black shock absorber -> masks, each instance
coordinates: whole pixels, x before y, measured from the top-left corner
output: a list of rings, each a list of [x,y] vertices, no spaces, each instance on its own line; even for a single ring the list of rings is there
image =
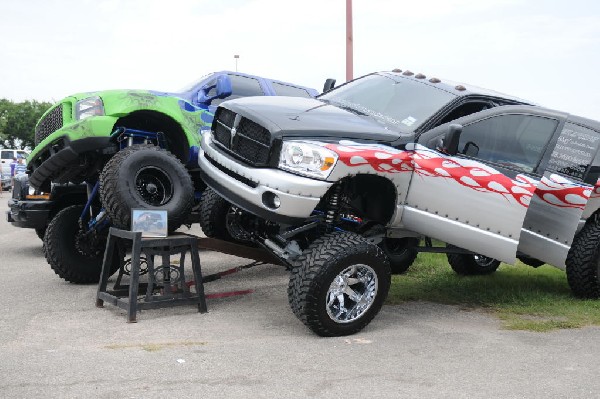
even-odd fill
[[[339,216],[340,206],[340,194],[342,188],[340,184],[336,184],[332,189],[332,191],[329,197],[329,201],[325,217],[325,221],[328,231],[330,231],[334,228]]]

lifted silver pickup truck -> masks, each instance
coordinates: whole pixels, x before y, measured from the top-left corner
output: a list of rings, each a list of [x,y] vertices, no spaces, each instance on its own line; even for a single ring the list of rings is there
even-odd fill
[[[202,136],[199,160],[203,180],[219,195],[231,203],[227,225],[229,235],[249,237],[283,259],[291,268],[288,296],[292,311],[314,332],[328,337],[355,333],[368,324],[379,311],[388,292],[391,272],[402,272],[413,262],[421,236],[449,243],[444,249],[454,270],[462,274],[483,274],[495,271],[500,260],[512,264],[518,258],[533,266],[547,263],[566,270],[570,287],[578,297],[599,297],[598,258],[600,238],[599,204],[600,126],[598,122],[533,105],[519,99],[482,89],[398,70],[367,75],[332,90],[314,99],[288,98],[248,98],[223,102],[216,112],[211,132]],[[204,208],[205,222],[224,207],[208,195]]]

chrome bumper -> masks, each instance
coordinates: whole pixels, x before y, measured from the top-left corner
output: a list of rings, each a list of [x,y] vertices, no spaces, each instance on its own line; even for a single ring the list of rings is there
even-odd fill
[[[295,175],[281,170],[269,168],[255,168],[244,165],[239,161],[220,151],[213,141],[211,132],[207,132],[202,135],[199,163],[203,180],[220,195],[235,205],[265,219],[287,224],[298,224],[310,216],[322,197],[333,183],[317,180]],[[279,199],[280,207],[275,207],[269,204],[268,198],[272,198],[273,194]]]

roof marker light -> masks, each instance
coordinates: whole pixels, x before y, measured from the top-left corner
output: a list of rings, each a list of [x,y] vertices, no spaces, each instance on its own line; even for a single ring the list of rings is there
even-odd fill
[[[467,89],[462,85],[458,85],[454,88],[457,90],[460,91],[464,91]]]
[[[415,78],[420,79],[424,79],[427,77],[424,74],[420,73],[419,73],[415,75]]]
[[[402,71],[401,69],[397,68],[396,68],[392,70],[392,72],[397,73],[401,73]]]
[[[429,82],[434,83],[439,83],[442,81],[439,79],[434,77],[430,79],[429,78]]]
[[[402,73],[402,74],[406,76],[410,76],[415,74],[414,73],[408,70],[407,70]]]

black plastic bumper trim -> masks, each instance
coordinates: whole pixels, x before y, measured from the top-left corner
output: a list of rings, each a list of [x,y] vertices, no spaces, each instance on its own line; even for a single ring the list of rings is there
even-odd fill
[[[21,228],[42,228],[46,226],[53,205],[53,201],[24,201],[14,200],[9,203],[10,209],[7,213],[7,221],[13,224],[13,226]]]

